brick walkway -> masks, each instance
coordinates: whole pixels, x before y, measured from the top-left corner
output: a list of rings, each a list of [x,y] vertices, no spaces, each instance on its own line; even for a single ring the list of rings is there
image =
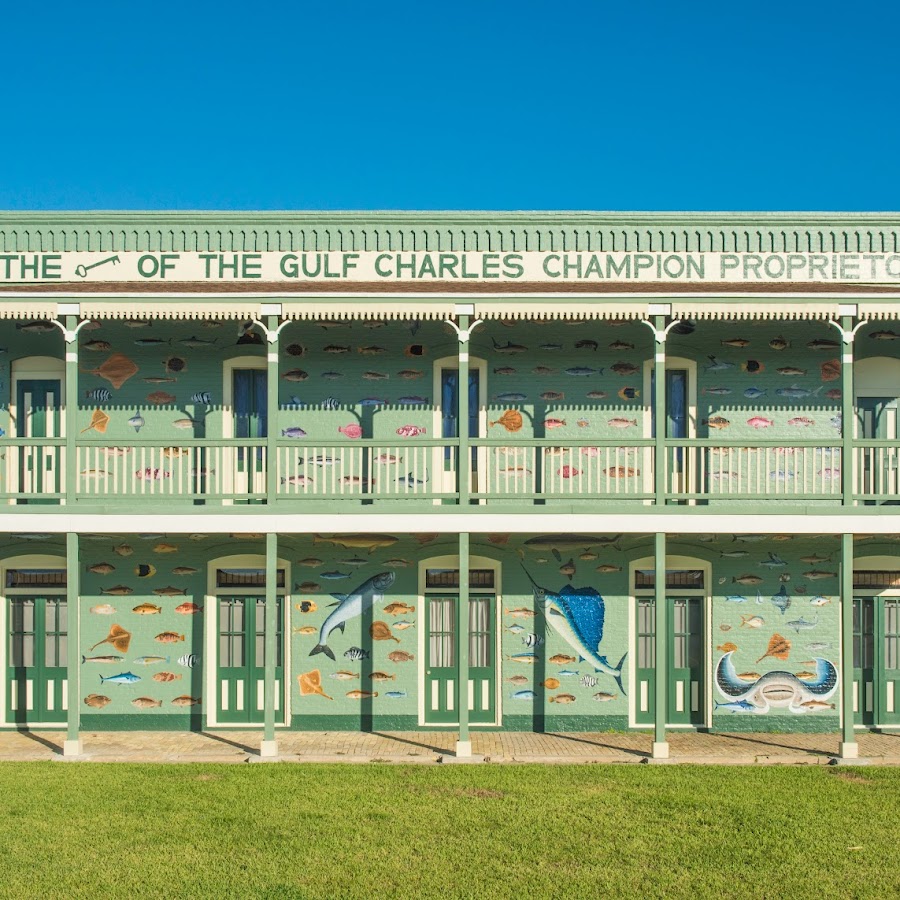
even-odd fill
[[[632,763],[646,761],[651,749],[651,736],[646,733],[577,733],[555,734],[472,732],[473,760],[497,763]],[[428,763],[453,762],[456,734],[445,732],[371,733],[341,732],[322,733],[284,732],[277,735],[280,761]],[[261,732],[232,731],[211,733],[127,732],[82,733],[84,754],[80,759],[101,762],[242,762],[257,757]],[[803,764],[827,764],[838,754],[839,736],[835,734],[760,735],[671,732],[669,738],[672,761],[684,763],[733,764],[774,763]],[[63,732],[0,732],[0,761],[29,761],[61,759]],[[900,765],[900,734],[858,733],[861,759],[877,764]]]

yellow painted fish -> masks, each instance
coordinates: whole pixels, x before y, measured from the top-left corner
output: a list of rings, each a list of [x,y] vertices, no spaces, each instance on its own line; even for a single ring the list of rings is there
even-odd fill
[[[178,546],[168,543],[162,542],[154,545],[153,552],[160,553],[160,554],[173,553],[178,551]]]
[[[553,664],[562,665],[576,662],[576,657],[564,654],[557,654],[551,657],[547,660]]]
[[[317,630],[314,626],[300,626],[293,628],[293,633],[301,635],[308,635],[315,634]]]
[[[347,692],[346,696],[351,699],[361,699],[378,696],[378,692],[371,692],[357,689]]]
[[[536,611],[521,607],[523,608],[511,609],[504,609],[504,613],[515,618],[530,618],[536,615]]]
[[[132,611],[133,612],[139,615],[150,615],[162,613],[162,608],[151,603],[146,602],[134,607]]]

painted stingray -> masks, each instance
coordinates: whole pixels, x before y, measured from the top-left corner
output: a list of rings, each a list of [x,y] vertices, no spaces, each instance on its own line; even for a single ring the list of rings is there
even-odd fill
[[[340,629],[343,634],[346,622],[359,616],[375,604],[384,601],[384,591],[392,585],[395,579],[395,572],[381,572],[369,578],[352,591],[345,593],[333,593],[332,595],[339,602],[332,604],[334,608],[321,627],[318,642],[309,655],[323,653],[334,661],[335,657],[327,642],[330,635],[335,629]]]
[[[533,587],[534,598],[541,606],[547,621],[580,656],[592,664],[595,670],[613,676],[622,694],[626,694],[621,679],[626,652],[614,668],[604,656],[599,655],[599,645],[603,638],[605,606],[602,596],[593,588],[574,588],[567,584],[558,592],[553,592],[537,584],[526,570]]]
[[[750,707],[741,707],[758,714],[766,713],[772,708],[785,708],[794,713],[806,713],[811,708],[803,705],[814,700],[825,700],[834,694],[838,685],[838,672],[834,664],[823,658],[815,658],[815,678],[804,681],[792,673],[781,671],[770,671],[749,685],[738,678],[732,659],[733,651],[729,651],[722,656],[716,667],[716,683],[721,694],[735,701],[747,701]]]

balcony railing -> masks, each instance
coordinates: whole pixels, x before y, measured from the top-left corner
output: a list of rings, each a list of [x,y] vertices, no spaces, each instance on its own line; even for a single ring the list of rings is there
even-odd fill
[[[281,439],[275,443],[274,472],[269,471],[269,449],[264,439],[198,440],[143,440],[124,445],[82,440],[75,442],[75,471],[68,471],[65,438],[15,438],[2,441],[0,497],[10,503],[75,503],[86,506],[144,499],[169,504],[275,503],[300,509],[321,500],[337,509],[402,500],[419,501],[422,509],[438,504],[459,504],[461,495],[477,505],[597,501],[645,506],[657,502],[654,472],[655,444],[650,438],[627,441],[536,439],[511,440],[472,439],[468,485],[461,485],[459,443],[457,439],[404,441],[361,440],[337,444]],[[705,439],[665,440],[666,472],[660,501],[714,506],[735,502],[773,505],[780,501],[836,506],[843,504],[843,449],[840,441],[732,441]],[[852,449],[850,486],[854,505],[900,504],[900,441],[855,440]]]

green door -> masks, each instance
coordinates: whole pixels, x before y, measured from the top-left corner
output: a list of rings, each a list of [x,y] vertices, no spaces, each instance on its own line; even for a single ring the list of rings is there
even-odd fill
[[[61,436],[61,382],[57,379],[26,379],[17,381],[17,411],[16,436],[20,438],[44,438]],[[61,493],[63,474],[60,463],[61,447],[28,447],[10,448],[18,455],[18,465],[11,470],[18,473],[18,490],[31,496],[19,502],[26,503],[55,502],[54,500],[41,500],[39,495]]]
[[[895,447],[868,447],[862,449],[858,476],[861,480],[860,489],[865,494],[880,497],[900,494],[900,468]],[[871,440],[896,441],[900,435],[898,428],[898,398],[889,397],[859,397],[856,402],[859,426],[858,432],[860,439]],[[865,505],[896,505],[900,500],[867,500]]]
[[[872,727],[900,724],[900,597],[866,597],[854,599],[853,628],[854,679],[855,685],[854,710],[858,723]]]
[[[667,645],[668,674],[667,697],[667,725],[705,725],[705,687],[703,659],[703,599],[699,597],[674,597],[667,599],[666,615],[668,640]],[[637,659],[636,724],[643,725],[653,724],[655,720],[655,605],[653,598],[641,598],[637,599]]]
[[[427,595],[425,603],[426,617],[425,680],[425,722],[429,724],[456,724],[459,720],[458,712],[460,701],[460,679],[456,633],[456,620],[459,594]],[[470,724],[494,723],[496,719],[496,604],[495,595],[470,595],[468,620],[469,630],[468,706]]]
[[[62,723],[66,721],[67,699],[67,605],[65,597],[17,596],[8,599],[7,710],[7,721],[21,725]]]
[[[233,414],[234,418],[233,433],[235,438],[244,438],[252,440],[266,439],[268,429],[267,406],[267,371],[263,369],[234,369],[233,374]],[[249,494],[264,495],[266,490],[265,458],[263,446],[253,449],[239,447],[236,451],[234,493],[239,494]]]
[[[655,717],[655,600],[651,597],[637,597],[636,672],[636,699],[635,722],[639,725],[653,725]]]
[[[218,600],[218,680],[217,720],[223,723],[258,723],[264,720],[265,631],[265,598],[258,596],[219,596]],[[277,714],[281,709],[281,696],[283,691],[283,599],[279,595],[277,605],[275,696],[275,709]]]

